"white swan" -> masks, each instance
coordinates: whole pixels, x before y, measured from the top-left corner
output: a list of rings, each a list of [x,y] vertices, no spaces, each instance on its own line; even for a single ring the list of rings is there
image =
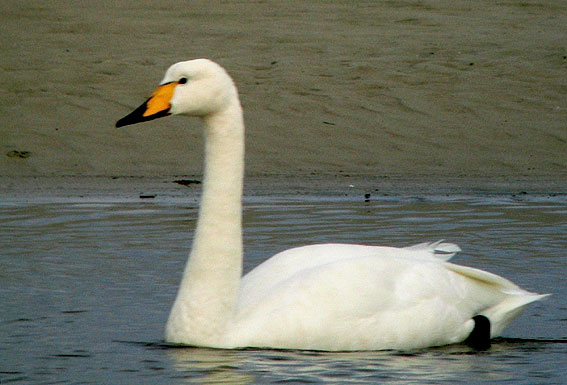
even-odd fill
[[[143,105],[116,123],[117,127],[172,114],[198,116],[204,121],[205,155],[204,183],[198,222],[191,253],[166,328],[166,340],[172,343],[221,348],[260,347],[338,351],[424,348],[467,341],[486,346],[490,337],[498,336],[526,305],[546,296],[527,292],[506,279],[487,272],[446,262],[452,255],[460,250],[456,245],[445,243],[422,244],[405,248],[336,244],[326,244],[294,248],[275,255],[242,278],[242,253],[241,204],[244,162],[244,127],[242,110],[234,82],[221,66],[205,58],[175,64],[168,69],[159,87]]]

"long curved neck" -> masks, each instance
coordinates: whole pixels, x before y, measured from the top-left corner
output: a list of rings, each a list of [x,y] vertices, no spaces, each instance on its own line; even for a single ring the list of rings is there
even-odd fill
[[[205,127],[205,164],[203,190],[198,220],[191,253],[182,280],[177,297],[171,312],[166,331],[167,341],[174,342],[182,337],[185,344],[189,337],[196,344],[214,345],[218,342],[233,314],[235,308],[242,271],[242,240],[241,207],[244,167],[244,127],[241,106],[236,97],[234,102],[226,110],[204,118]]]

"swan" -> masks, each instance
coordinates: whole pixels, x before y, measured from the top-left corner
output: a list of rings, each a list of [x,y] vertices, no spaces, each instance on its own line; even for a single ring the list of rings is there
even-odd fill
[[[221,66],[206,58],[175,63],[167,71],[159,86],[146,102],[116,123],[118,127],[176,114],[200,117],[204,123],[205,160],[203,189],[193,244],[166,326],[165,337],[167,343],[228,349],[249,347],[333,351],[378,350],[409,350],[465,342],[475,346],[488,346],[490,338],[498,336],[527,305],[546,296],[528,292],[508,280],[488,272],[451,263],[449,259],[461,249],[456,245],[443,242],[423,243],[403,248],[346,244],[322,244],[292,248],[275,255],[242,277],[243,246],[241,217],[244,168],[244,128],[243,113],[234,81]]]

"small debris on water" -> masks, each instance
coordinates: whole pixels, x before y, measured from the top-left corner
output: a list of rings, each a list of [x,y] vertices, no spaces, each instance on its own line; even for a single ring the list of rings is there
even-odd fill
[[[174,180],[173,183],[177,183],[177,184],[185,186],[189,186],[193,184],[199,184],[203,183],[199,180],[189,179],[182,179],[178,180]]]

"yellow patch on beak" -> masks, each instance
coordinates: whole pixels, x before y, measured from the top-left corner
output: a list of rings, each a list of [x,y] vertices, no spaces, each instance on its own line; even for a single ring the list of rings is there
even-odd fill
[[[143,117],[147,117],[169,109],[170,107],[170,101],[173,96],[174,90],[178,83],[176,82],[172,82],[159,86],[154,92],[150,98],[147,102],[147,110],[143,113]]]
[[[180,82],[171,82],[160,86],[157,88],[149,99],[129,114],[116,122],[116,127],[120,127],[152,120],[170,115],[169,109],[171,108],[170,102],[173,96],[174,90],[179,83]]]

